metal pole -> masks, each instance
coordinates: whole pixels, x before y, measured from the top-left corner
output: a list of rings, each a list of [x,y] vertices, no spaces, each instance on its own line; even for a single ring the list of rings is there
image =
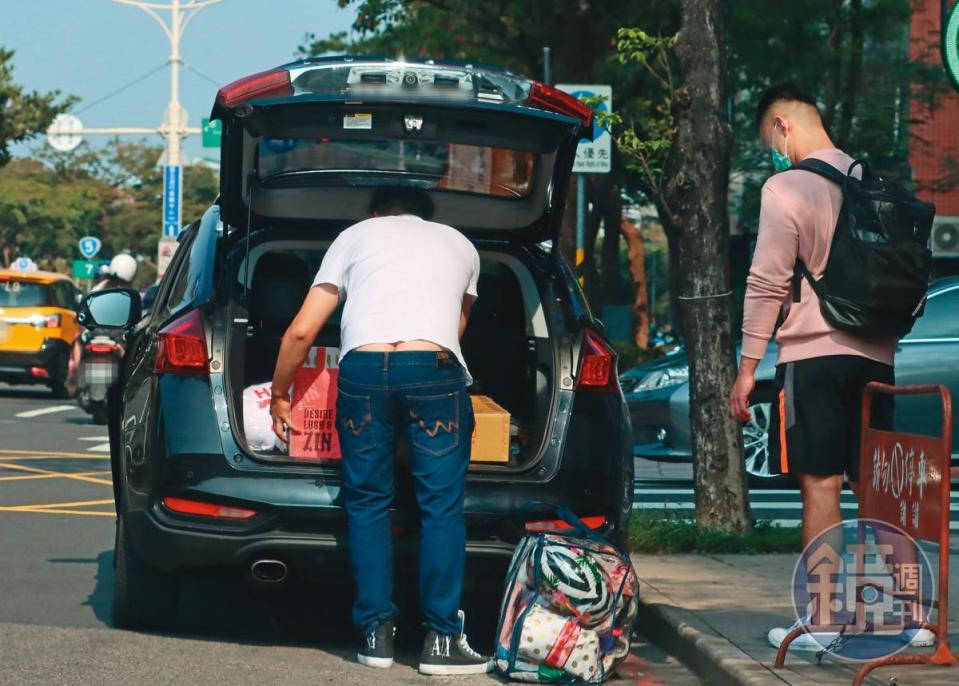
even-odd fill
[[[543,82],[547,85],[551,85],[551,48],[548,46],[543,46]]]
[[[152,17],[162,28],[170,43],[170,94],[164,121],[159,131],[166,141],[166,167],[164,171],[164,214],[163,218],[164,234],[171,233],[175,236],[182,222],[181,214],[182,198],[181,139],[199,130],[187,126],[188,121],[182,121],[179,94],[179,80],[182,63],[180,44],[184,31],[193,18],[205,7],[222,2],[224,0],[169,0],[169,4],[163,4],[157,0],[113,0],[114,2],[139,8]],[[171,200],[175,202],[176,216],[168,218],[166,210]],[[163,10],[169,10],[171,14],[169,25],[158,13]],[[168,229],[166,225],[175,221],[175,225]],[[172,189],[168,184],[176,184]]]
[[[170,36],[170,43],[171,49],[169,58],[171,67],[170,94],[167,115],[167,121],[168,129],[166,134],[167,144],[167,165],[172,166],[180,166],[180,106],[178,93],[179,86],[180,53],[181,25],[180,0],[172,0],[171,11]]]
[[[575,255],[576,269],[576,273],[581,285],[585,285],[585,206],[586,202],[585,197],[585,176],[581,173],[577,175],[577,204],[576,227],[576,250]]]

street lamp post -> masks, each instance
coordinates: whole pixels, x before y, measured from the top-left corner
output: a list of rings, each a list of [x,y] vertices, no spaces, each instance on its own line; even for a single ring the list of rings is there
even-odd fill
[[[180,43],[182,36],[192,19],[204,8],[222,2],[222,0],[171,0],[167,2],[157,2],[150,0],[111,0],[116,3],[136,7],[144,11],[161,26],[170,43],[170,96],[163,123],[158,132],[166,139],[166,164],[164,168],[163,211],[163,237],[176,238],[181,225],[182,179],[181,152],[181,139],[192,133],[200,133],[199,129],[188,128],[179,99],[179,77],[181,64]],[[170,11],[169,23],[160,15],[160,11]]]
[[[170,44],[170,94],[163,121],[160,126],[155,128],[130,126],[103,128],[84,128],[78,118],[73,115],[59,115],[48,131],[48,140],[57,150],[68,151],[79,145],[82,135],[127,135],[158,134],[166,140],[166,162],[164,167],[163,222],[163,238],[173,239],[178,235],[181,223],[182,175],[181,142],[186,136],[202,133],[199,127],[190,127],[179,99],[179,79],[182,62],[180,51],[180,41],[186,29],[195,16],[204,8],[219,3],[224,0],[169,0],[165,2],[150,0],[111,0],[118,4],[133,6],[144,11],[161,26]],[[170,11],[169,23],[159,12]]]

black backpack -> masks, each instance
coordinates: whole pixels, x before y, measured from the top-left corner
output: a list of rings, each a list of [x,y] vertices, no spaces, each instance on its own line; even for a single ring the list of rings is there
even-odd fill
[[[936,206],[919,200],[891,181],[873,173],[864,161],[856,160],[845,174],[825,162],[815,159],[806,159],[790,167],[820,175],[840,185],[843,193],[843,200],[823,276],[817,280],[802,262],[797,259],[793,284],[793,300],[798,303],[802,278],[807,278],[818,297],[824,319],[835,328],[864,338],[898,339],[910,332],[917,318],[922,314],[931,273],[932,259],[928,244]],[[850,176],[857,165],[862,167],[862,179]]]

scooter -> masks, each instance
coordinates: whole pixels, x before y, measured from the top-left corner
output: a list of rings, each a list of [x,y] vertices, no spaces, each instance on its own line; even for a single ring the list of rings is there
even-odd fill
[[[102,425],[107,424],[107,399],[109,388],[117,377],[124,350],[123,344],[106,334],[88,330],[83,333],[79,342],[81,346],[80,357],[76,372],[76,396],[78,403],[83,410],[91,415],[95,424]]]

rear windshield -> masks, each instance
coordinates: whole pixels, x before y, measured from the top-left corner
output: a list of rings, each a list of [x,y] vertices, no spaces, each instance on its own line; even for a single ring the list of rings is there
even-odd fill
[[[266,183],[299,179],[312,185],[347,185],[351,186],[408,185],[426,189],[439,189],[510,198],[527,198],[532,191],[537,159],[536,153],[508,149],[427,141],[387,140],[288,139],[262,138],[259,144],[259,176]]]
[[[42,284],[12,280],[0,280],[0,307],[27,307],[46,306],[49,301],[47,287]]]

